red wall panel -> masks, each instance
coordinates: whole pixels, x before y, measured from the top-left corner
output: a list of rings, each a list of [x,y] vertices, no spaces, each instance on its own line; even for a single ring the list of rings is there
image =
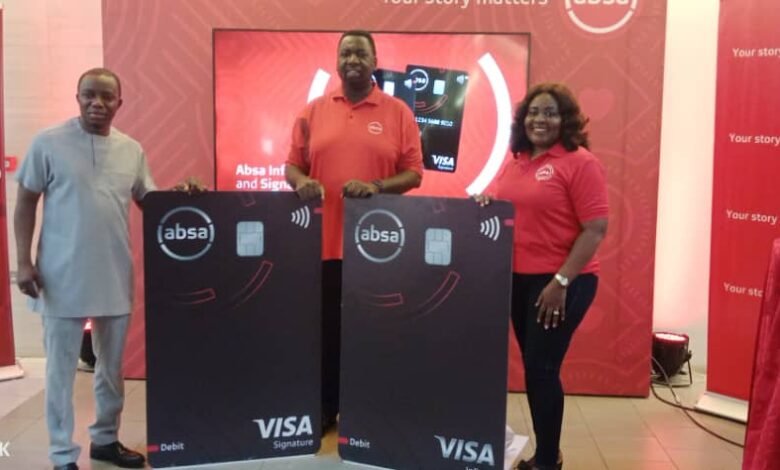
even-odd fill
[[[121,75],[125,102],[115,125],[141,141],[148,154],[156,180],[164,188],[193,173],[213,183],[214,171],[212,29],[223,28],[335,31],[357,28],[381,31],[530,33],[530,84],[545,80],[564,81],[576,92],[590,121],[592,148],[607,167],[611,209],[610,231],[600,253],[603,267],[599,295],[574,340],[562,373],[566,390],[571,393],[644,396],[648,394],[653,270],[666,4],[666,0],[619,0],[592,4],[576,0],[528,0],[521,2],[473,0],[447,5],[422,0],[409,4],[388,0],[272,0],[260,2],[252,0],[103,0],[105,64]],[[126,367],[129,376],[144,376],[142,283],[139,278]],[[511,345],[510,388],[522,389],[522,374],[516,346]],[[140,223],[137,213],[133,219],[137,266],[141,268]],[[291,123],[298,109],[290,109],[288,115],[279,114],[279,123]]]

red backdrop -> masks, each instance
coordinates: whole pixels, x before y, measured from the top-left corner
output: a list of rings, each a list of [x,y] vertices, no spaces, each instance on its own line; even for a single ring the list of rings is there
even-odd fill
[[[707,389],[715,393],[747,400],[749,394],[757,325],[769,252],[774,238],[780,236],[780,193],[777,188],[780,171],[780,126],[776,117],[780,104],[780,4],[775,0],[722,0],[720,14],[714,167]]]
[[[218,28],[339,31],[356,28],[383,31],[531,33],[530,83],[546,80],[563,81],[572,87],[590,118],[593,149],[607,167],[611,207],[610,231],[600,253],[603,263],[602,280],[597,300],[576,336],[562,374],[568,392],[644,396],[648,394],[653,268],[666,0],[621,0],[581,6],[578,0],[536,0],[517,5],[473,0],[452,5],[427,4],[397,5],[391,0],[345,0],[337,3],[320,0],[230,0],[215,2],[208,0],[103,0],[105,64],[122,75],[125,104],[115,124],[142,142],[150,158],[153,172],[160,185],[165,187],[192,173],[210,181],[214,172],[212,30]],[[139,282],[126,366],[131,377],[144,375],[143,306]],[[517,348],[513,343],[509,386],[517,390],[523,386]],[[141,264],[140,227],[136,213],[134,235],[137,263]],[[279,123],[291,123],[297,108],[278,115]]]
[[[4,126],[3,99],[2,34],[3,10],[0,5],[0,156],[3,157],[0,163],[0,292],[0,367],[7,366],[15,364],[15,353],[13,335],[12,315],[8,273],[9,269],[8,262],[7,221],[5,190],[6,170],[5,171]]]

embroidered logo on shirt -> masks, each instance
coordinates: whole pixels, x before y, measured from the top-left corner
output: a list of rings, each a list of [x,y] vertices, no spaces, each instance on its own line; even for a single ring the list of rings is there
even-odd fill
[[[553,178],[554,172],[554,167],[550,164],[546,164],[538,169],[535,174],[536,181],[547,181]]]
[[[367,128],[369,133],[375,135],[379,135],[383,133],[383,126],[380,122],[376,121],[373,121],[369,123]]]

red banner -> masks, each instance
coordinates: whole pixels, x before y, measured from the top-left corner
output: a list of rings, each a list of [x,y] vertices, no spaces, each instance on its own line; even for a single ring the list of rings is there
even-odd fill
[[[780,4],[775,0],[721,0],[720,16],[714,166],[709,320],[707,388],[709,392],[748,400],[757,326],[769,253],[774,238],[780,236],[780,192],[777,185],[780,172],[780,122],[776,117],[780,104]]]
[[[526,76],[508,75],[510,96],[502,103],[511,107],[523,97],[512,92],[527,76],[529,83],[551,80],[565,82],[574,90],[590,120],[590,132],[593,150],[607,168],[611,205],[610,230],[600,253],[602,268],[598,298],[575,336],[561,375],[568,393],[646,396],[648,392],[651,337],[655,233],[666,0],[532,0],[525,1],[485,0],[433,1],[392,0],[346,0],[338,2],[303,0],[232,0],[218,3],[211,0],[103,0],[104,63],[122,76],[124,105],[117,117],[117,126],[143,143],[159,186],[168,187],[189,174],[211,179],[214,173],[214,79],[213,34],[215,28],[288,31],[342,31],[356,27],[386,33],[425,33],[530,34],[530,66]],[[128,344],[125,370],[133,377],[144,376],[144,333],[141,282],[138,278],[134,317]],[[272,121],[258,124],[264,130],[291,129],[295,114],[306,104],[302,102],[278,111]],[[510,388],[522,389],[523,378],[517,345],[511,345]],[[492,117],[463,130],[465,148],[469,146],[466,136],[495,121]],[[377,54],[380,64],[392,58],[391,43],[384,43]],[[444,47],[430,52],[424,63],[432,64],[450,52]],[[252,141],[246,146],[284,153],[286,149]],[[289,68],[277,68],[279,86],[292,79]],[[134,246],[141,246],[138,218],[134,215]],[[469,100],[465,114],[480,110]],[[493,101],[486,96],[483,104],[491,110]],[[136,267],[141,267],[141,252],[136,251]],[[424,181],[434,181],[438,175],[425,174]],[[336,62],[336,43],[332,47],[332,65]],[[470,165],[459,156],[458,165]],[[474,92],[483,89],[472,82]],[[299,86],[309,87],[310,78]]]
[[[748,470],[773,468],[780,459],[780,404],[780,340],[780,237],[774,241],[765,286],[765,293],[759,323],[750,402],[750,410],[745,441],[743,469]]]
[[[15,351],[13,337],[13,331],[9,279],[7,229],[7,219],[5,191],[6,170],[5,165],[0,165],[0,229],[0,266],[0,367],[15,365]],[[2,40],[2,30],[3,10],[0,6],[0,111],[4,109],[3,105]],[[4,142],[4,113],[0,112],[0,155],[5,155]]]

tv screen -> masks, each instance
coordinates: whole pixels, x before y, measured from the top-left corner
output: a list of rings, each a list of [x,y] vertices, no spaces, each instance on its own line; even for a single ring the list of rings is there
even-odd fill
[[[524,96],[528,83],[529,36],[525,34],[419,33],[373,33],[377,50],[378,69],[374,75],[377,85],[385,92],[403,101],[413,110],[420,129],[425,165],[423,184],[411,194],[456,197],[482,192],[493,179],[507,154],[512,116],[515,105]],[[215,165],[217,190],[290,191],[284,179],[284,163],[287,157],[295,117],[308,102],[341,85],[336,71],[337,47],[341,32],[214,30]]]

